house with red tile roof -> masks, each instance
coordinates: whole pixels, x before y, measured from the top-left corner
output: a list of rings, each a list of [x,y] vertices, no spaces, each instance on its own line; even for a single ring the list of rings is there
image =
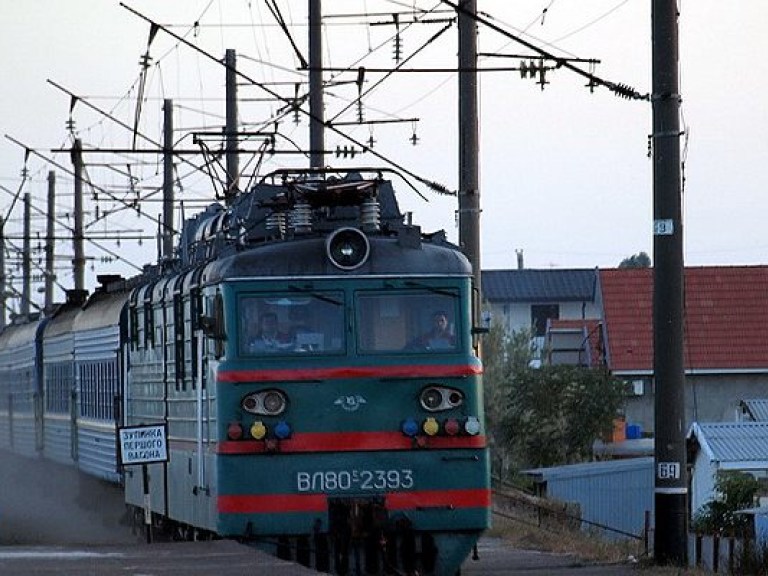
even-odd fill
[[[741,410],[741,401],[745,398],[764,397],[768,388],[768,266],[734,266],[730,267],[689,267],[684,272],[684,355],[686,411],[686,427],[695,421],[724,422],[736,420]],[[652,304],[653,298],[653,269],[606,269],[599,271],[598,299],[602,314],[606,361],[613,374],[633,383],[634,395],[628,399],[626,414],[627,422],[639,422],[645,430],[652,430],[654,405]]]
[[[545,351],[542,362],[605,366],[615,375],[632,384],[632,393],[626,402],[627,423],[639,425],[643,431],[652,432],[654,420],[653,337],[653,268],[618,268],[613,269],[544,270],[524,269],[483,271],[483,293],[485,305],[495,320],[500,320],[508,331],[532,327],[538,348]],[[686,267],[684,287],[684,353],[686,412],[686,427],[694,421],[727,422],[743,418],[743,399],[768,397],[768,266]]]

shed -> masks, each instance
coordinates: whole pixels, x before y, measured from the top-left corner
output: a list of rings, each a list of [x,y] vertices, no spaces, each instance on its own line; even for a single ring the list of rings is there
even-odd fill
[[[561,501],[579,503],[583,530],[599,530],[606,538],[614,540],[627,538],[633,536],[642,537],[645,528],[646,514],[652,512],[654,500],[654,458],[646,457],[586,463],[528,470],[522,472],[535,482],[538,495],[553,498]]]
[[[757,399],[745,399],[740,402],[740,418],[744,421],[768,421],[768,399],[762,398]]]
[[[752,516],[753,520],[753,525],[755,540],[755,546],[757,550],[764,550],[768,549],[768,506],[760,506],[740,511],[738,513]]]
[[[768,422],[743,422],[703,423],[693,422],[687,436],[688,460],[693,466],[691,477],[691,511],[693,516],[705,504],[715,497],[715,480],[719,471],[737,471],[750,473],[759,478],[768,476]]]

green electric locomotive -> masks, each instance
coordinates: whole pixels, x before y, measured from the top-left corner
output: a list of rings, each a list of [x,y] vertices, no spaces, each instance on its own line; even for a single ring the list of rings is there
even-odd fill
[[[214,205],[184,225],[175,272],[160,274],[132,291],[128,305],[127,369],[123,404],[125,426],[159,423],[167,425],[169,460],[148,465],[148,475],[130,468],[125,476],[126,499],[140,515],[151,509],[151,522],[170,526],[178,536],[195,538],[210,534],[241,539],[323,571],[339,573],[384,573],[455,574],[490,521],[490,481],[482,402],[481,364],[476,355],[471,266],[443,233],[424,234],[400,213],[391,183],[378,173],[361,171],[339,175],[310,171],[303,173],[276,172],[226,207]]]

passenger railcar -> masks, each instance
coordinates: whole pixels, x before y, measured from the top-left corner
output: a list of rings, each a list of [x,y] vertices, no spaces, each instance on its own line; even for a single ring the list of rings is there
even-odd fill
[[[166,262],[126,286],[124,282],[110,282],[73,317],[71,371],[59,360],[42,361],[50,373],[44,397],[49,432],[67,405],[59,394],[57,419],[48,398],[71,378],[73,458],[85,472],[113,480],[115,425],[167,424],[169,462],[148,465],[147,482],[139,469],[124,469],[125,498],[141,522],[148,490],[151,521],[187,539],[212,535],[242,539],[326,572],[455,574],[490,519],[489,465],[483,423],[481,365],[475,353],[472,275],[468,261],[443,233],[424,234],[401,215],[390,181],[354,173],[338,177],[312,170],[303,174],[276,173],[226,207],[214,204],[184,225],[176,263]],[[2,361],[12,340],[34,341],[41,353],[65,344],[46,340],[44,321],[24,328],[10,327],[0,337],[0,375],[20,368]],[[437,312],[443,319],[444,336],[430,331]],[[0,406],[0,418],[15,422],[18,414]],[[43,390],[42,385],[31,383],[24,390]],[[41,449],[59,450],[51,441]]]
[[[42,430],[40,413],[41,385],[40,371],[42,354],[40,344],[44,327],[48,319],[41,319],[36,313],[24,322],[19,322],[6,327],[0,334],[0,446],[23,455],[34,455],[40,448]]]
[[[116,427],[121,421],[120,416],[127,359],[123,353],[127,339],[126,322],[126,305],[129,293],[126,283],[116,277],[102,276],[103,287],[89,298],[75,318],[73,326],[73,356],[76,387],[76,415],[74,422],[77,442],[74,448],[76,460],[81,471],[95,477],[112,482],[119,482],[122,478],[122,471],[117,461]]]
[[[39,434],[42,438],[42,452],[47,458],[60,463],[70,463],[77,460],[77,423],[78,415],[76,399],[77,389],[75,384],[74,335],[73,325],[86,296],[84,292],[71,291],[67,295],[67,301],[53,311],[45,323],[39,346],[42,354],[39,375],[41,379],[37,386],[42,392],[40,399],[42,422]]]

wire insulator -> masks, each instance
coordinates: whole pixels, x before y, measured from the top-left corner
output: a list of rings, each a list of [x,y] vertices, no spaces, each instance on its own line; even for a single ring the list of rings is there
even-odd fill
[[[378,201],[374,198],[369,198],[362,203],[360,207],[360,223],[363,230],[368,231],[380,231],[380,206]]]
[[[308,233],[312,231],[312,213],[311,206],[306,202],[297,202],[294,207],[291,213],[291,223],[293,228],[296,233]]]
[[[285,236],[286,224],[286,215],[282,212],[274,212],[268,216],[265,222],[265,226],[268,231],[273,232],[276,237],[282,238]]]

